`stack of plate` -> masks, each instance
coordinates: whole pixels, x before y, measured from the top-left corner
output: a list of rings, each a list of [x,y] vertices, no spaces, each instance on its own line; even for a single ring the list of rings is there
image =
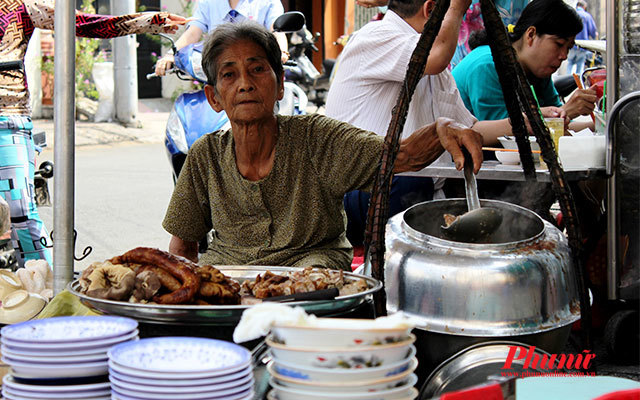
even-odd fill
[[[0,330],[2,361],[10,366],[10,373],[3,378],[2,396],[8,400],[62,399],[110,399],[110,386],[108,380],[107,352],[113,345],[138,339],[137,321],[128,318],[103,316],[97,317],[63,317],[29,321],[4,327]]]
[[[253,386],[254,382],[249,350],[235,344],[219,340],[187,337],[164,337],[146,339],[116,346],[109,351],[109,379],[111,383],[113,400],[142,400],[168,398],[175,400],[214,400],[223,399],[230,400],[251,399],[253,395]]]
[[[405,326],[391,328],[381,327],[371,320],[337,319],[319,318],[313,321],[314,325],[277,325],[272,328],[272,335],[266,339],[273,357],[267,368],[272,377],[270,383],[273,389],[269,394],[269,400],[356,400],[369,400],[414,399],[419,393],[414,387],[418,379],[413,373],[418,363],[415,357],[414,336],[409,333],[410,328]]]

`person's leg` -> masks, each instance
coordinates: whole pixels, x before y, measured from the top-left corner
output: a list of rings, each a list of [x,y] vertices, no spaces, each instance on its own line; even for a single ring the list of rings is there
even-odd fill
[[[366,226],[367,215],[370,196],[369,193],[357,190],[345,194],[343,200],[347,221],[346,236],[352,246],[361,246],[364,242],[364,233]]]
[[[567,58],[567,74],[572,74],[575,66],[577,65],[577,62],[576,57],[578,56],[579,50],[574,47],[574,48],[570,49]]]
[[[34,177],[35,165],[35,150],[31,134],[32,126],[31,119],[27,117],[0,116],[0,195],[9,203],[12,226],[11,235],[19,265],[23,266],[25,261],[31,259],[46,259],[51,265],[52,261],[49,251],[40,244],[40,237],[48,237],[44,224],[40,218],[35,201]]]
[[[434,187],[432,178],[402,176],[393,178],[390,194],[389,207],[389,217],[401,212],[418,203],[433,199]],[[346,235],[352,246],[361,246],[364,242],[364,235],[370,198],[370,194],[362,191],[353,191],[348,193],[344,196],[343,203],[347,217],[347,226]]]
[[[398,176],[393,178],[391,192],[389,210],[389,217],[401,212],[414,205],[426,201],[433,200],[434,192],[434,184],[432,178],[405,176]]]
[[[587,57],[588,53],[587,51],[580,50],[577,57],[576,58],[576,73],[579,77],[580,76],[584,70]]]

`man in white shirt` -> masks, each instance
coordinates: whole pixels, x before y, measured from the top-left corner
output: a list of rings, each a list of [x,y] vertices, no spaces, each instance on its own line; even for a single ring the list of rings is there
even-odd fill
[[[329,91],[326,106],[326,115],[384,136],[390,122],[393,108],[396,104],[410,59],[425,24],[435,4],[435,0],[389,0],[388,11],[382,20],[371,22],[354,34],[339,57],[336,74]],[[402,136],[404,138],[419,127],[434,122],[437,117],[449,117],[468,127],[475,126],[477,121],[463,104],[452,76],[447,67],[455,51],[462,18],[472,0],[452,0],[430,54],[424,72],[412,98]],[[392,185],[390,203],[390,216],[402,211],[414,204],[438,197],[444,197],[442,190],[444,179],[409,177],[395,177]],[[361,245],[370,194],[357,191],[348,193],[345,197],[344,203],[348,219],[347,236],[353,245]]]

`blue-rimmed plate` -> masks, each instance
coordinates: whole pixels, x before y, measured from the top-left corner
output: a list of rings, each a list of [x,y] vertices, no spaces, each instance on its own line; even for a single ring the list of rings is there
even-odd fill
[[[32,392],[40,392],[45,391],[48,393],[56,393],[79,392],[96,391],[105,390],[110,388],[110,382],[102,382],[86,384],[64,385],[44,385],[26,384],[17,382],[12,375],[8,374],[4,376],[2,381],[4,386],[8,388]]]
[[[243,347],[232,343],[213,339],[186,337],[164,337],[144,339],[135,342],[125,343],[112,347],[108,353],[109,359],[118,366],[122,366],[136,370],[176,375],[175,378],[185,374],[197,374],[228,373],[232,370],[247,365],[250,360],[250,352]]]
[[[155,379],[149,376],[144,377],[126,374],[117,371],[111,368],[109,370],[109,376],[125,382],[140,384],[158,387],[177,387],[185,389],[186,392],[190,386],[195,386],[219,384],[223,384],[243,379],[252,374],[252,367],[249,365],[239,371],[213,377],[182,379],[166,379],[168,378]],[[134,370],[139,373],[141,371]]]
[[[89,351],[93,352],[97,349],[105,352],[112,346],[127,341],[136,339],[139,332],[137,329],[124,335],[105,339],[94,340],[63,343],[37,343],[23,342],[6,339],[2,341],[3,347],[9,349],[10,352],[25,354],[30,351],[40,354],[54,354],[61,355],[70,354],[69,350],[78,351]]]
[[[129,318],[106,316],[78,316],[76,317],[62,317],[28,321],[3,327],[0,331],[3,343],[6,339],[14,342],[37,343],[59,343],[101,340],[121,336],[136,330],[139,322]]]

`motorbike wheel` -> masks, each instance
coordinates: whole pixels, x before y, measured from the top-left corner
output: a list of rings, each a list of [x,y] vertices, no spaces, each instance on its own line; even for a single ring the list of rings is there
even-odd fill
[[[51,206],[51,200],[47,180],[38,176],[34,178],[35,194],[36,206]]]

